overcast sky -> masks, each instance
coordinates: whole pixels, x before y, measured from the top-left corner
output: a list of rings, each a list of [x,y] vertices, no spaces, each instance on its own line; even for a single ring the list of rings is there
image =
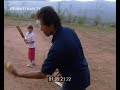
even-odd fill
[[[82,2],[89,1],[96,1],[94,0],[47,0],[50,1],[84,1]],[[112,1],[110,2],[114,1],[113,2],[117,0],[104,0],[107,1]],[[99,1],[100,1],[101,0],[99,0]]]

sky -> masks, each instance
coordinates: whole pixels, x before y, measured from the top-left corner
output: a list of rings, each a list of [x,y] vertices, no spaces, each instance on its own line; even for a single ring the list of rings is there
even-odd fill
[[[111,1],[112,2],[117,0],[104,0],[107,1]]]
[[[93,0],[49,0],[52,1],[95,1]]]
[[[89,1],[96,1],[94,0],[48,0],[51,1],[84,1],[82,2]],[[117,0],[104,0],[107,1],[115,2]],[[100,1],[101,0],[99,0],[99,1]]]

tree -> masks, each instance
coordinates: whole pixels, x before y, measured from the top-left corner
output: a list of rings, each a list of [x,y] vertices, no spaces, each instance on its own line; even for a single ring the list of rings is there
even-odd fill
[[[57,3],[57,12],[61,20],[64,20],[65,14],[65,10],[64,12],[61,8],[62,2],[63,1]]]
[[[32,13],[30,17],[34,19],[36,18],[36,14],[34,13]]]
[[[69,8],[68,16],[68,20],[71,24],[72,13],[71,11],[72,9],[72,5],[70,5]]]
[[[101,24],[101,18],[98,14],[94,19],[94,22],[96,26]]]
[[[8,10],[10,9],[9,2],[8,0],[4,0],[4,15],[7,16],[11,16],[11,12]]]
[[[61,11],[61,6],[62,2],[58,2],[57,5],[57,11],[58,15],[60,15],[62,10]]]
[[[84,24],[86,20],[87,19],[85,15],[78,17],[78,23],[80,24]]]

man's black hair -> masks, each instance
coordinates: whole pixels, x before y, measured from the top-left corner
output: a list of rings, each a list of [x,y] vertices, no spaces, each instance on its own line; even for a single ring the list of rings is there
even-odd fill
[[[42,20],[42,21],[45,25],[49,26],[53,24],[55,28],[56,29],[60,27],[61,26],[61,22],[59,17],[57,13],[55,11],[51,6],[44,6],[46,7],[42,7],[37,13],[37,18],[38,20]]]

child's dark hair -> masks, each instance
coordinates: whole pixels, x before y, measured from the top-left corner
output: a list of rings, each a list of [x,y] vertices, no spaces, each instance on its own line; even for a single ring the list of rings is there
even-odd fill
[[[40,20],[41,19],[45,25],[49,26],[53,24],[55,28],[56,29],[60,27],[61,26],[61,22],[59,17],[57,13],[55,11],[51,6],[44,6],[46,7],[42,7],[37,13],[37,19]]]
[[[30,25],[29,24],[28,29],[32,29],[33,31],[33,27],[34,26]]]

